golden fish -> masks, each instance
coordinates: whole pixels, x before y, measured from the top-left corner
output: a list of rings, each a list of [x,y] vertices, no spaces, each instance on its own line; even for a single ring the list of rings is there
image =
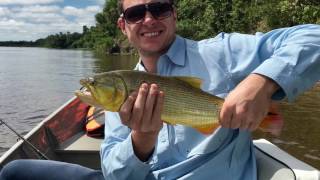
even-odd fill
[[[212,133],[219,125],[219,112],[224,101],[224,100],[201,90],[200,88],[202,80],[198,78],[191,77],[175,76],[167,77],[139,71],[117,70],[119,71],[111,71],[95,75],[95,76],[80,80],[80,84],[84,86],[86,89],[76,91],[76,95],[83,101],[93,106],[101,107],[108,111],[117,112],[130,93],[137,90],[143,82],[150,84],[154,83],[158,85],[165,95],[163,111],[162,110],[161,119],[165,122],[173,125],[178,124],[184,125],[192,127],[205,134]],[[260,128],[274,134],[279,134],[282,127],[282,118],[277,114],[270,114],[264,119],[260,125]]]

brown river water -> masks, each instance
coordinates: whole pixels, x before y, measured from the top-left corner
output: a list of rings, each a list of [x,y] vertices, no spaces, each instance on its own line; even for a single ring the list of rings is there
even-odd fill
[[[80,88],[79,80],[86,76],[94,73],[118,69],[132,69],[138,58],[134,56],[96,56],[91,51],[77,50],[59,50],[40,48],[28,48],[0,47],[0,118],[4,120],[14,128],[18,132],[23,135],[29,131],[48,115],[72,97],[75,90]],[[281,105],[281,111],[285,121],[285,125],[281,135],[277,137],[256,131],[253,136],[255,139],[260,138],[265,138],[297,158],[320,170],[320,83],[312,89],[306,92],[293,103],[289,104],[286,103]],[[0,156],[16,142],[17,137],[4,126],[0,126]]]

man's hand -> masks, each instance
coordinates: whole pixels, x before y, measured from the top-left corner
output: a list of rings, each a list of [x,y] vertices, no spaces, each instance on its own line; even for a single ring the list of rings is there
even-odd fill
[[[267,114],[269,110],[271,103],[271,97],[275,91],[279,89],[279,86],[272,80],[262,75],[256,74],[251,74],[245,79],[227,96],[220,112],[220,123],[222,127],[235,129],[239,128],[244,130],[248,130],[252,131],[257,129],[260,123]]]
[[[158,135],[158,134],[162,127],[163,123],[161,119],[161,113],[163,105],[164,99],[164,93],[161,91],[159,91],[158,85],[154,84],[149,85],[144,82],[139,88],[138,92],[134,92],[130,94],[128,98],[121,107],[119,112],[121,119],[122,123],[132,129],[132,140],[133,146],[135,153],[140,160],[145,161],[147,160],[153,151]]]

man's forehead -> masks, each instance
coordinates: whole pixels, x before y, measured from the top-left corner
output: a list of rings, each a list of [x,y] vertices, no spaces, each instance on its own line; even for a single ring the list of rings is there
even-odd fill
[[[171,2],[168,0],[123,0],[123,8],[126,9],[126,8],[141,4],[143,4],[155,2]]]

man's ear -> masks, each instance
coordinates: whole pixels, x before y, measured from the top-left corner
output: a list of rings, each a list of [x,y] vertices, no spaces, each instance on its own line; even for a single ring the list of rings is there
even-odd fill
[[[126,35],[125,26],[125,21],[123,17],[119,17],[117,23],[119,29],[121,30],[124,35]]]
[[[174,20],[177,20],[177,12],[175,7],[174,6],[173,14]]]

